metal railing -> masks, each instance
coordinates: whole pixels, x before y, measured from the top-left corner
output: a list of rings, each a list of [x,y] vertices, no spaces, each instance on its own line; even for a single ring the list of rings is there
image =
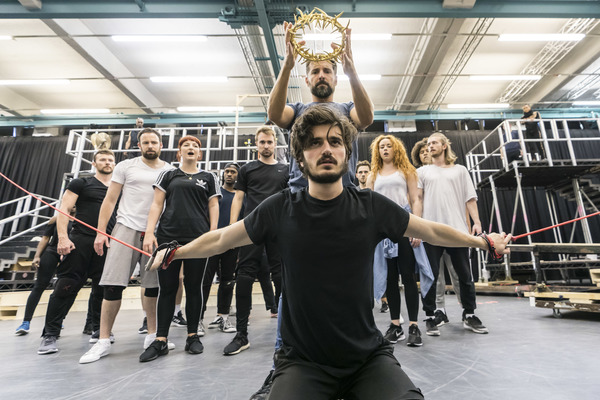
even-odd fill
[[[50,217],[42,213],[51,208],[40,201],[28,195],[22,197],[5,202],[0,205],[0,210],[4,207],[15,206],[14,215],[0,220],[0,238],[7,237],[0,241],[1,245],[38,228],[44,225]],[[57,206],[59,200],[45,196],[36,194],[36,196],[42,199],[52,205]],[[25,217],[30,219],[26,225],[25,229],[22,228],[22,222]],[[43,222],[39,223],[40,218]]]

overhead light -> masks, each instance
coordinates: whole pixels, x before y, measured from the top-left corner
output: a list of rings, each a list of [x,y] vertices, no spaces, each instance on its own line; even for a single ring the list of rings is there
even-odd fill
[[[229,113],[233,113],[237,111],[243,111],[245,107],[225,106],[221,107],[217,106],[184,106],[180,107],[176,107],[178,112],[208,112]]]
[[[63,85],[70,84],[70,80],[64,79],[49,79],[47,80],[0,80],[0,85],[4,86],[21,85]]]
[[[118,42],[207,42],[207,36],[199,35],[113,35],[112,37],[113,41]]]
[[[391,40],[393,34],[389,33],[385,33],[381,34],[351,34],[351,41],[376,41]],[[303,34],[303,40],[310,41],[332,41],[341,39],[341,34]]]
[[[42,109],[41,112],[43,114],[103,114],[110,113],[110,109],[101,108],[103,109]]]
[[[498,40],[501,41],[565,41],[578,41],[582,40],[585,36],[585,34],[500,34]]]
[[[225,76],[209,76],[187,77],[179,77],[161,76],[156,77],[150,77],[150,81],[157,83],[223,83],[228,81],[228,78]]]
[[[12,40],[12,36],[4,35],[0,35],[0,40]]]
[[[359,79],[362,81],[377,81],[381,80],[381,75],[373,74],[368,74],[362,75],[364,74],[359,74]],[[344,74],[339,74],[341,75],[337,75],[338,81],[347,81],[349,80],[348,76]]]
[[[517,80],[530,81],[536,81],[541,79],[541,75],[470,75],[470,80],[483,81],[513,81]]]
[[[576,101],[572,103],[572,105],[581,106],[600,106],[600,101]]]
[[[511,106],[507,103],[482,103],[478,104],[448,104],[446,108],[453,109],[501,109],[508,108]]]

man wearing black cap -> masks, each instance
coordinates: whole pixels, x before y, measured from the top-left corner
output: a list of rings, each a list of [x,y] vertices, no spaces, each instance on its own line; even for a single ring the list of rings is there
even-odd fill
[[[217,314],[215,318],[208,326],[209,329],[214,328],[219,328],[222,332],[229,333],[235,333],[236,329],[228,319],[232,300],[235,281],[234,274],[239,251],[239,248],[234,248],[218,255],[214,256],[209,259],[203,282],[203,309],[201,319],[203,319],[206,306],[213,280],[215,274],[220,266],[220,278],[217,296]],[[228,226],[230,222],[231,205],[235,195],[234,184],[236,183],[238,174],[240,167],[237,163],[227,163],[223,171],[223,185],[221,191],[222,196],[219,200],[219,215],[218,228],[222,228]],[[240,216],[244,213],[241,211]]]

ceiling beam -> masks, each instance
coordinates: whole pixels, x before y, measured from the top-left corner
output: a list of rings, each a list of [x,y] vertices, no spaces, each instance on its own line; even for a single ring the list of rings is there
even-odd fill
[[[309,11],[316,6],[333,15],[344,11],[344,18],[374,18],[378,17],[395,18],[422,18],[427,17],[446,18],[600,18],[600,3],[596,1],[582,0],[527,0],[517,1],[495,0],[478,0],[472,8],[444,8],[444,1],[436,0],[321,0],[302,2],[303,11]],[[4,1],[0,3],[0,15],[4,18],[41,18],[45,19],[64,18],[215,18],[227,14],[229,21],[244,24],[251,22],[258,24],[258,14],[256,8],[237,7],[233,0],[228,4],[220,0],[207,0],[203,1],[191,0],[160,0],[149,2],[114,0],[44,0],[40,10],[27,10],[18,1]],[[278,2],[271,0],[265,0],[265,5],[275,24],[291,18],[298,4],[290,1]]]

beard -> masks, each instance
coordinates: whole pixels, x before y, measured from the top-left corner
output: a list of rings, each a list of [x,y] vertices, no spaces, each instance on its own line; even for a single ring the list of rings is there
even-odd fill
[[[153,160],[158,158],[160,154],[159,152],[142,152],[142,156],[148,160]]]
[[[344,162],[344,166],[340,170],[336,171],[326,171],[319,174],[312,171],[308,165],[305,166],[305,171],[304,171],[308,178],[316,183],[323,184],[330,184],[336,182],[348,172],[348,164]],[[316,164],[319,165],[319,162]]]
[[[331,86],[327,83],[326,82],[323,82],[319,83],[315,86],[311,87],[311,93],[316,97],[320,99],[325,99],[329,97],[333,94],[333,90]]]

